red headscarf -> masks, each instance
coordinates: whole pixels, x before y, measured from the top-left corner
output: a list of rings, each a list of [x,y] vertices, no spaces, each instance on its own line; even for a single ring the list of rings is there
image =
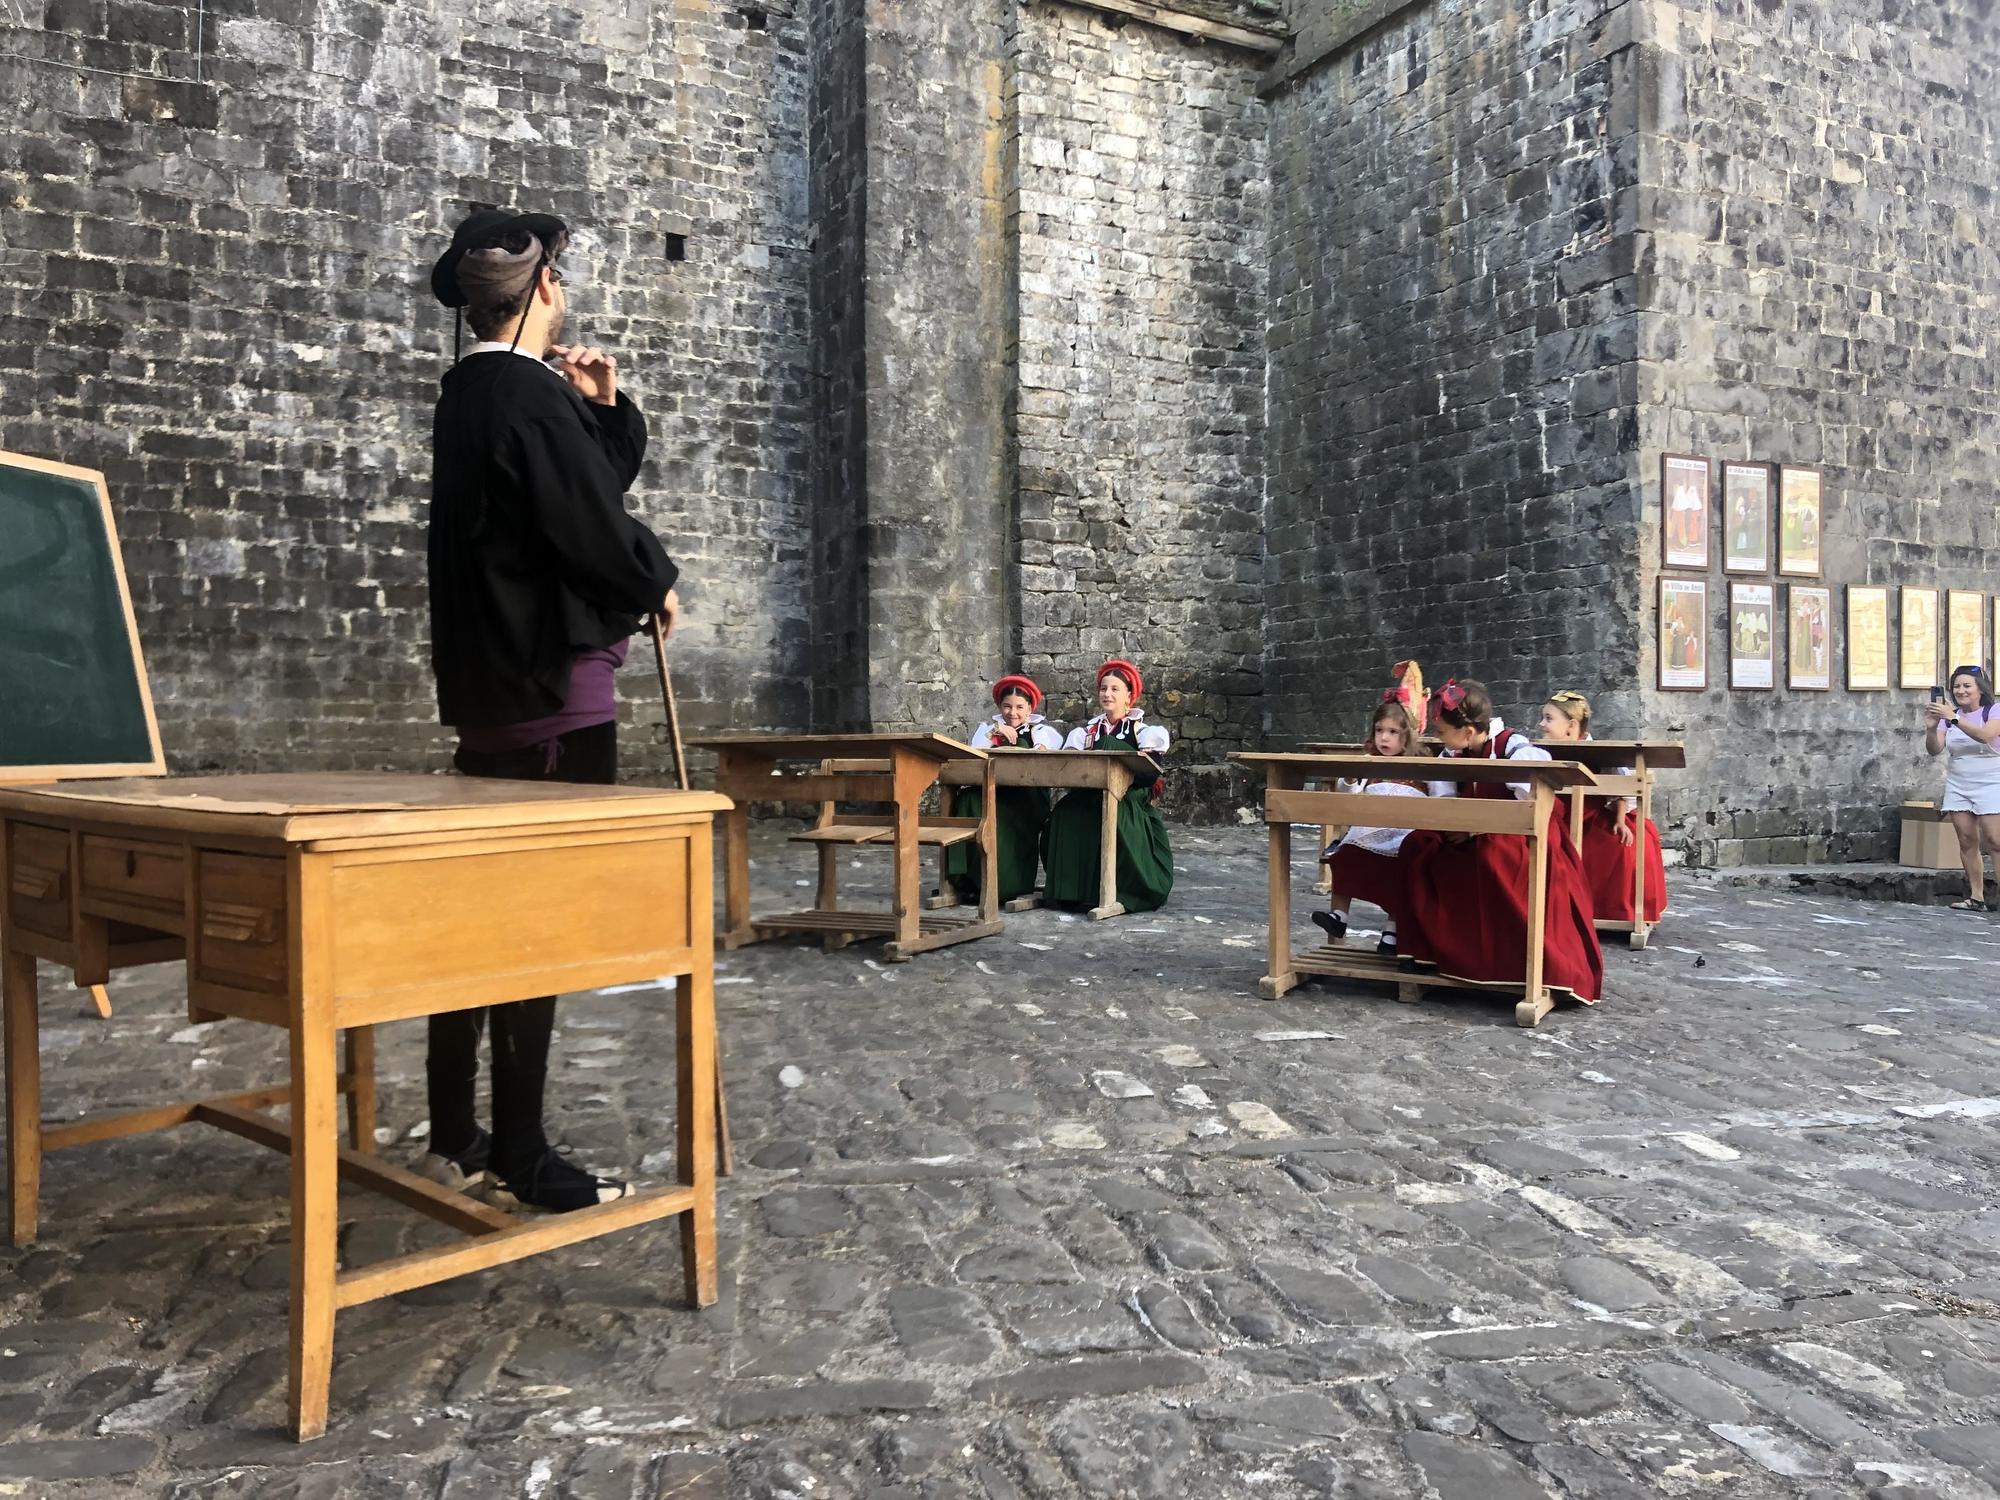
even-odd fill
[[[1097,671],[1095,682],[1100,685],[1107,674],[1116,674],[1125,680],[1136,703],[1143,690],[1143,682],[1138,669],[1131,662],[1121,659],[1112,659],[1105,662]]]
[[[1038,710],[1043,700],[1042,692],[1034,681],[1025,675],[1013,674],[1001,678],[993,685],[992,698],[996,706],[1011,693],[1018,692],[1028,698],[1031,712]]]

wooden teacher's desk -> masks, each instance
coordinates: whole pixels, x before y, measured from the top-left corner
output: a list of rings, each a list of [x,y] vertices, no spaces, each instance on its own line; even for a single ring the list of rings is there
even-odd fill
[[[1087,913],[1092,921],[1125,914],[1115,892],[1119,804],[1140,776],[1159,774],[1160,766],[1148,753],[1093,750],[1034,750],[1012,747],[995,747],[989,751],[994,783],[1000,787],[1095,791],[1103,793],[1100,839],[1100,902]],[[948,786],[981,786],[980,767],[954,762],[945,766],[941,779]],[[1035,898],[1029,897],[1007,904],[1010,911],[1034,906]]]
[[[731,949],[786,933],[818,934],[829,946],[840,946],[858,936],[887,936],[884,956],[894,963],[936,948],[996,934],[1002,929],[997,902],[997,843],[992,759],[985,752],[938,734],[858,733],[821,735],[743,734],[707,737],[689,742],[718,754],[717,787],[734,802],[724,818],[725,947]],[[748,809],[751,802],[819,802],[820,818],[794,839],[818,847],[819,879],[815,905],[807,910],[753,917],[750,910]],[[970,842],[978,852],[983,873],[981,903],[969,914],[926,910],[920,890],[921,848],[952,846]],[[838,902],[838,855],[841,848],[884,848],[893,854],[892,911],[843,909]],[[922,801],[954,761],[973,767],[986,795],[978,818],[923,814]],[[840,804],[888,805],[888,813],[841,811]]]
[[[1405,999],[1428,987],[1488,988],[1432,972],[1410,973],[1393,958],[1339,942],[1295,953],[1290,939],[1291,824],[1397,827],[1471,833],[1513,833],[1528,836],[1530,847],[1526,963],[1516,1021],[1532,1028],[1555,1004],[1543,977],[1549,827],[1556,794],[1595,785],[1591,772],[1574,762],[1377,756],[1361,753],[1323,754],[1239,753],[1231,758],[1262,769],[1266,777],[1264,815],[1269,831],[1269,969],[1258,989],[1263,998],[1276,999],[1298,985],[1306,974],[1392,982]],[[1426,781],[1532,783],[1530,798],[1394,797],[1305,789],[1307,783],[1364,778]]]
[[[43,1151],[202,1121],[291,1155],[290,1419],[301,1440],[325,1430],[335,1311],[659,1218],[680,1214],[687,1292],[696,1307],[715,1301],[716,1070],[712,954],[711,815],[729,805],[715,794],[405,775],[181,777],[0,789],[0,898],[5,902],[4,1011],[11,1243],[34,1241]],[[374,1158],[373,1025],[379,1022],[677,975],[678,1185],[540,1220],[517,1218]],[[289,1032],[290,1084],[45,1127],[40,1118],[37,958],[92,976],[134,964],[184,959],[192,1019],[244,1018]],[[343,1271],[337,1267],[337,1178],[374,1189],[472,1236],[468,1241]],[[336,1107],[344,1094],[351,1147],[340,1149]],[[265,1111],[288,1104],[289,1123]],[[335,1039],[347,1033],[344,1070]]]

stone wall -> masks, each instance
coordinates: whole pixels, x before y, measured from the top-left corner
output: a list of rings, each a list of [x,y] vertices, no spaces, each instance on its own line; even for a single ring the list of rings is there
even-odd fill
[[[1510,722],[1531,725],[1548,691],[1570,685],[1604,698],[1612,722],[1636,717],[1636,340],[1631,52],[1607,25],[1604,0],[1554,0],[1530,7],[1445,3],[1402,8],[1302,73],[1274,69],[1270,106],[1272,199],[1265,680],[1272,740],[1357,737],[1395,659],[1414,655],[1437,681],[1449,675],[1484,678]]]
[[[1175,732],[1183,772],[1172,785],[1179,806],[1220,797],[1225,754],[1256,745],[1260,723],[1264,267],[1267,189],[1264,109],[1255,95],[1256,57],[1055,3],[1021,9],[1013,63],[1019,165],[1013,211],[1019,263],[1018,661],[1051,691],[1051,713],[1073,723],[1095,712],[1090,673],[1108,655],[1133,658],[1146,675],[1149,712]]]
[[[2000,422],[1996,327],[2000,327],[2000,76],[2000,16],[1989,7],[1927,0],[1887,5],[1828,0],[1808,6],[1716,0],[1652,5],[1642,19],[1644,268],[1640,283],[1642,467],[1646,488],[1641,682],[1655,680],[1650,617],[1658,558],[1658,453],[1670,451],[1824,466],[1824,574],[1839,617],[1847,583],[1995,589]],[[1941,793],[1941,770],[1919,746],[1921,691],[1845,692],[1845,628],[1836,628],[1833,693],[1786,691],[1781,633],[1776,692],[1729,692],[1723,628],[1727,586],[1718,561],[1709,578],[1715,618],[1708,693],[1646,695],[1648,729],[1688,739],[1691,769],[1667,795],[1665,827],[1701,861],[1729,864],[1895,856],[1895,803]]]
[[[473,9],[443,0],[209,6],[198,38],[193,7],[127,0],[0,4],[0,90],[14,114],[0,145],[0,418],[8,448],[104,469],[111,485],[169,757],[179,767],[440,765],[447,738],[434,724],[423,564],[429,409],[451,350],[452,322],[423,285],[451,224],[475,202],[548,207],[578,227],[573,334],[613,349],[652,424],[651,458],[634,498],[687,571],[677,686],[690,726],[800,723],[807,711],[806,50],[789,0],[743,8],[619,0],[566,10],[501,0]],[[649,652],[636,652],[625,683],[638,718],[659,722]],[[664,759],[638,732],[627,764]]]

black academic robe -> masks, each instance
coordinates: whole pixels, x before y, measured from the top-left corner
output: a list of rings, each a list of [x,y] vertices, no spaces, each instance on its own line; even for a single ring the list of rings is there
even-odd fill
[[[649,529],[624,509],[623,494],[639,474],[647,439],[644,417],[624,393],[613,407],[587,402],[550,368],[510,351],[488,351],[467,356],[446,373],[434,417],[432,501],[428,537],[432,654],[443,724],[502,725],[543,717],[563,707],[572,659],[579,649],[608,646],[631,635],[674,585],[678,569]]]

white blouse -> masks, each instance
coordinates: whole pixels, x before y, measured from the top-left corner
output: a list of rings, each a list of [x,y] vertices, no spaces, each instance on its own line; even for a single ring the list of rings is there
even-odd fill
[[[1143,723],[1144,713],[1135,709],[1128,713],[1118,728],[1131,723],[1138,747],[1142,752],[1164,754],[1170,749],[1170,735],[1163,727]],[[1112,730],[1106,715],[1099,715],[1071,731],[1062,748],[1074,750],[1087,750],[1095,748],[1096,741]]]
[[[1029,748],[1048,750],[1063,748],[1063,738],[1060,731],[1038,715],[1031,715],[1021,729],[1028,731]],[[1016,748],[997,738],[995,731],[1003,724],[998,714],[976,726],[967,742],[975,749]]]

